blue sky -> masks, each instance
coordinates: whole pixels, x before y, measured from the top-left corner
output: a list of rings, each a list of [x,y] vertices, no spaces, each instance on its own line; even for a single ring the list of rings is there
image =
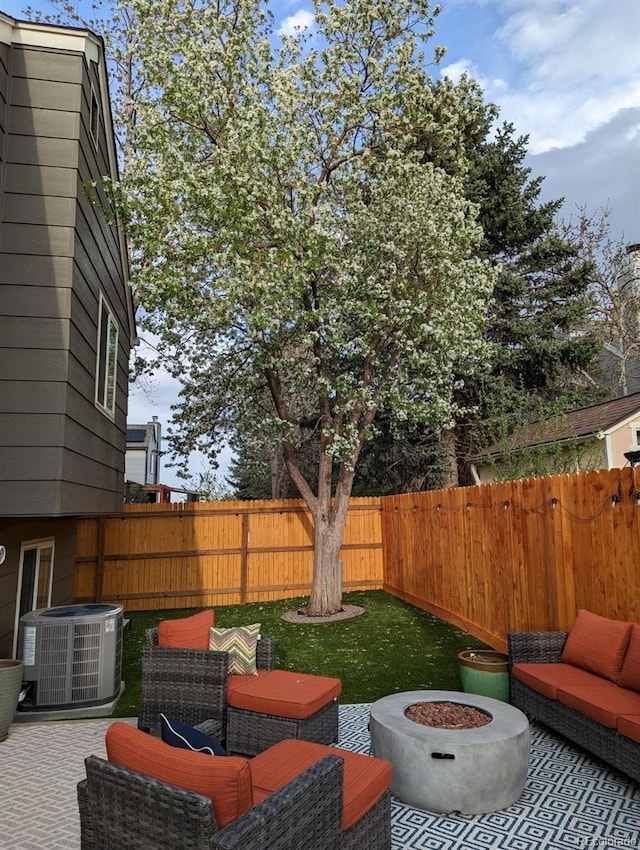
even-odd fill
[[[443,0],[434,43],[448,47],[439,72],[454,78],[466,71],[480,81],[487,99],[499,104],[502,119],[513,123],[519,134],[530,135],[528,160],[533,176],[544,175],[543,200],[565,197],[562,216],[567,219],[583,206],[592,214],[607,206],[611,211],[612,236],[634,243],[640,242],[640,0],[611,0],[606,4],[592,0]],[[160,378],[156,384],[153,403],[143,394],[135,391],[130,398],[130,422],[145,422],[156,414],[164,424],[170,419],[169,404],[176,398],[175,386]],[[271,4],[279,25],[284,28],[303,24],[313,29],[313,5],[309,2],[281,0]],[[24,19],[24,0],[0,0],[0,10]],[[31,5],[46,12],[52,11],[51,4],[37,0]]]

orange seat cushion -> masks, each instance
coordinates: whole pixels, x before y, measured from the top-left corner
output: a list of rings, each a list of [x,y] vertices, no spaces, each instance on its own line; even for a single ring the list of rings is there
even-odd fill
[[[617,731],[636,742],[640,743],[640,715],[631,715],[629,716],[621,716],[618,720]]]
[[[592,687],[568,686],[564,688],[558,688],[558,698],[561,703],[587,716],[609,728],[616,729],[619,716],[624,715],[640,714],[640,694],[617,687]]]
[[[557,699],[558,688],[569,685],[610,687],[615,688],[615,684],[573,665],[562,663],[515,663],[512,668],[514,678],[544,696],[553,700]]]
[[[622,687],[631,689],[635,691],[640,691],[640,624],[633,624],[632,626],[629,644],[618,680],[618,684]]]
[[[158,630],[158,645],[175,648],[209,650],[210,629],[215,623],[215,613],[213,609],[209,609],[186,618],[164,620],[159,623]]]
[[[277,716],[295,719],[307,719],[340,695],[341,689],[341,681],[335,678],[304,674],[280,670],[263,671],[259,676],[242,676],[230,677],[228,696],[228,704],[235,708]]]
[[[286,739],[254,757],[251,762],[254,799],[258,802],[284,785],[327,754],[337,755],[344,760],[343,814],[342,827],[345,831],[352,826],[377,803],[389,787],[392,779],[391,765],[383,760],[329,746],[297,740]]]
[[[561,657],[563,662],[572,664],[615,682],[620,673],[631,633],[631,623],[609,619],[592,613],[584,609],[580,609],[575,622],[566,640]]]
[[[216,756],[173,747],[152,736],[125,723],[116,721],[108,728],[106,736],[106,748],[109,761],[120,766],[167,783],[205,796],[211,799],[217,824],[221,828],[252,808],[253,800],[250,765],[246,759],[238,757]]]

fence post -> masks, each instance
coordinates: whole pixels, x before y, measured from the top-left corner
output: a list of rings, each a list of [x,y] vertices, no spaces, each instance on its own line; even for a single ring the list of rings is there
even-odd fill
[[[241,552],[240,575],[240,603],[244,605],[247,601],[248,579],[248,557],[249,535],[249,515],[247,511],[243,511],[242,515],[241,534]]]
[[[103,598],[104,578],[105,558],[106,518],[101,515],[98,519],[97,548],[97,557],[95,583],[95,603],[101,603]]]

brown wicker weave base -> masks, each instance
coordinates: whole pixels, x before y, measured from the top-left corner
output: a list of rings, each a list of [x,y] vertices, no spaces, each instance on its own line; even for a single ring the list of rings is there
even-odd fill
[[[531,717],[545,724],[568,739],[634,779],[640,782],[640,744],[555,700],[546,697],[510,676],[510,699],[513,704]],[[508,635],[510,663],[559,663],[567,632],[532,633],[516,632]]]
[[[338,741],[338,700],[334,699],[308,719],[295,719],[248,711],[229,706],[227,711],[226,746],[228,752],[252,756],[285,739],[296,739],[323,744],[331,744]]]

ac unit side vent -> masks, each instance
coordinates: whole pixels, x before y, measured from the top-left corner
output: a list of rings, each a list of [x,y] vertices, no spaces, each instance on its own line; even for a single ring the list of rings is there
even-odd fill
[[[98,699],[99,693],[98,683],[94,684],[96,685],[83,687],[81,686],[73,687],[71,694],[73,702],[86,702]]]
[[[119,628],[118,630],[116,646],[114,670],[114,678],[113,683],[114,693],[118,692],[120,688],[122,671],[123,641],[123,629]]]

